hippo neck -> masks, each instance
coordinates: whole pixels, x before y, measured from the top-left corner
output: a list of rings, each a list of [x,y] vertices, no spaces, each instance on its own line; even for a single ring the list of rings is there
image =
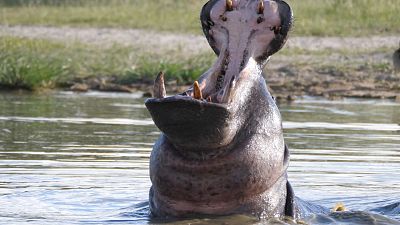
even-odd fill
[[[278,133],[266,135],[262,130],[257,130],[258,133],[254,133],[238,142],[227,151],[215,158],[197,160],[183,156],[163,135],[156,145],[152,154],[150,168],[151,179],[154,185],[151,194],[154,203],[164,209],[164,213],[179,216],[192,213],[222,215],[233,213],[245,213],[256,215],[260,217],[271,217],[284,214],[286,202],[286,191],[287,177],[286,172],[289,160],[289,152],[284,147],[282,135]],[[163,207],[173,204],[173,208]],[[163,164],[157,164],[153,162],[166,162]]]

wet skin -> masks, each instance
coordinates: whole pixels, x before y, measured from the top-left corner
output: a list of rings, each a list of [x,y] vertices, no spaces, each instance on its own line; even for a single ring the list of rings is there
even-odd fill
[[[211,47],[218,56],[217,61],[191,88],[182,94],[166,97],[163,74],[161,72],[155,81],[154,98],[146,100],[146,105],[156,125],[163,133],[154,146],[150,161],[150,176],[152,183],[150,194],[150,208],[153,215],[163,217],[186,217],[194,215],[210,215],[249,214],[264,218],[285,216],[300,217],[307,211],[295,197],[286,176],[289,159],[289,152],[284,143],[281,118],[279,111],[267,88],[262,71],[269,57],[281,49],[286,41],[292,22],[292,12],[288,4],[283,1],[241,0],[210,0],[203,8],[200,17],[204,33]]]
[[[393,64],[395,72],[400,72],[400,42],[399,44],[399,49],[397,49],[394,53],[392,57],[393,57]]]

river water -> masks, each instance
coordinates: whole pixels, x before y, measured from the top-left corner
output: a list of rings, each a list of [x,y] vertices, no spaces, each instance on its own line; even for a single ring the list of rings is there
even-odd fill
[[[69,92],[58,92],[49,94],[0,93],[0,224],[156,224],[162,221],[149,220],[147,201],[150,184],[148,173],[149,156],[154,142],[160,134],[149,116],[140,94],[96,93],[76,94]],[[364,211],[364,219],[360,220],[348,215],[322,217],[318,216],[304,219],[309,224],[400,224],[400,103],[387,100],[371,100],[349,99],[330,101],[320,98],[304,98],[292,103],[280,104],[286,141],[291,151],[289,178],[298,197],[330,208],[342,201],[349,210]],[[284,224],[277,221],[256,221],[252,218],[241,216],[232,216],[227,218],[175,221],[170,224]],[[366,222],[366,217],[376,222]]]

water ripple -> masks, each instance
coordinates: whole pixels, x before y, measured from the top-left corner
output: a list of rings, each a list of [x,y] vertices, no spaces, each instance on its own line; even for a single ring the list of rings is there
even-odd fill
[[[338,123],[316,122],[293,122],[285,121],[287,122],[283,122],[283,127],[286,129],[322,129],[345,130],[360,130],[381,131],[400,131],[400,125],[396,124],[385,124],[363,123]]]
[[[145,213],[137,213],[132,205],[148,200],[148,191],[151,184],[149,174],[149,160],[152,146],[160,134],[143,105],[143,100],[140,95],[100,93],[74,94],[68,91],[53,95],[26,95],[0,94],[0,125],[0,224],[9,224],[50,225],[57,224],[145,224],[152,223]],[[282,123],[285,130],[285,141],[291,151],[291,160],[288,175],[297,196],[330,208],[338,202],[342,202],[351,210],[373,211],[399,220],[399,206],[400,142],[400,103],[377,100],[352,100],[330,101],[306,98],[294,103],[280,105],[283,117],[290,120]],[[180,224],[196,223],[221,224],[249,224],[235,217],[218,221],[184,221]],[[350,224],[365,225],[365,223],[351,223],[330,217],[338,224]]]
[[[154,125],[153,121],[149,119],[145,120],[123,119],[125,118],[113,118],[109,119],[103,118],[57,118],[35,117],[15,117],[11,116],[13,117],[0,117],[0,120],[6,121],[25,122],[47,122],[64,123],[83,124],[88,123],[99,124],[122,125],[128,125],[145,126]]]
[[[13,116],[7,117],[1,116],[0,120],[6,121],[25,122],[49,122],[62,123],[83,124],[88,123],[99,124],[122,125],[149,126],[154,125],[154,122],[150,119],[142,120],[138,120],[122,118],[72,118],[74,117],[66,118],[58,118],[36,117],[21,117]],[[388,131],[400,131],[400,124],[390,124],[368,123],[338,123],[316,122],[299,122],[285,121],[282,126],[286,129],[323,129],[346,130],[355,130]],[[8,132],[7,128],[2,130],[5,132]]]

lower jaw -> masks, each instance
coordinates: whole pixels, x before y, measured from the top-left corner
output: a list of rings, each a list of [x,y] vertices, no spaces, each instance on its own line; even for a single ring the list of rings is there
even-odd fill
[[[156,125],[168,138],[171,143],[178,149],[192,150],[196,152],[211,151],[222,146],[224,146],[231,142],[233,137],[231,133],[226,133],[230,130],[230,123],[231,114],[226,104],[211,103],[204,100],[197,100],[191,97],[187,96],[176,95],[171,97],[160,99],[149,99],[145,103]]]

